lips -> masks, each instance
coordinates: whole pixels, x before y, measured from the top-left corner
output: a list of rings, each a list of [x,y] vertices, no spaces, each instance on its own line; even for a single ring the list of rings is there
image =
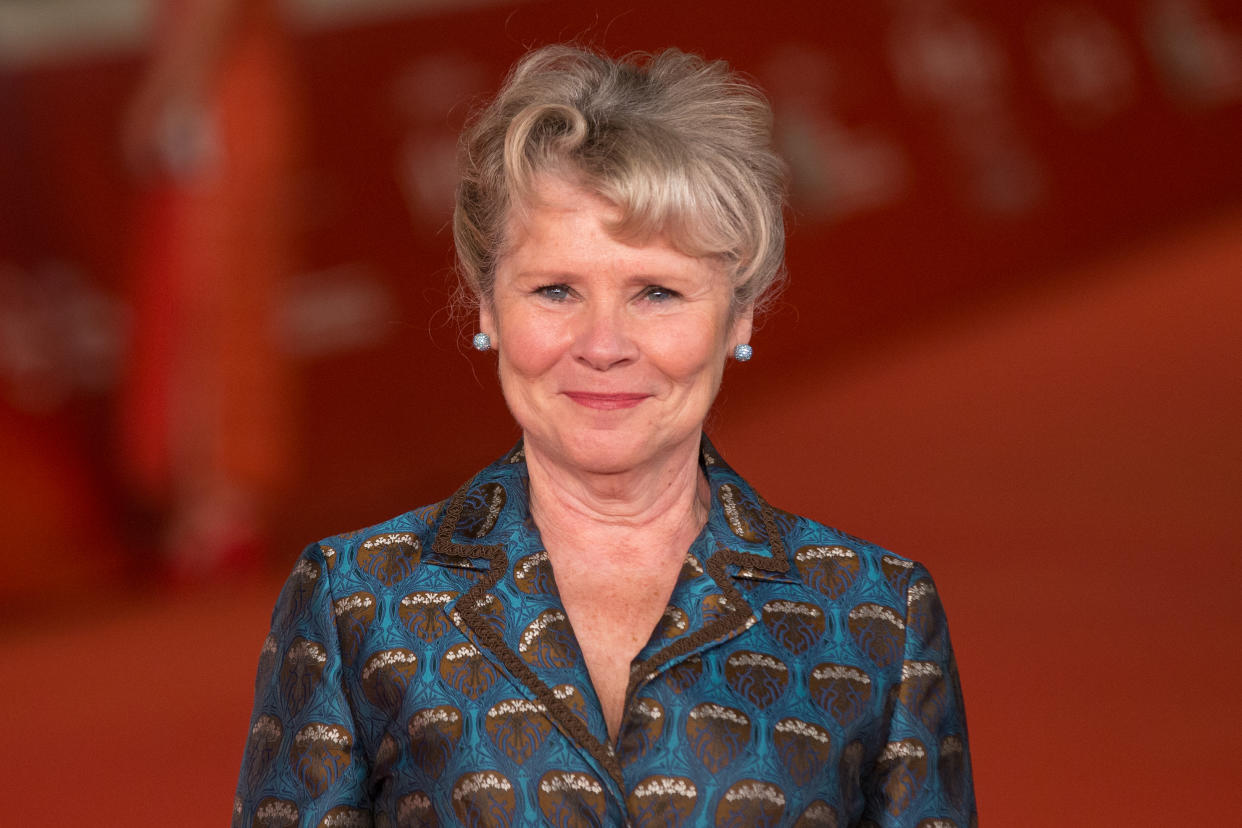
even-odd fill
[[[585,407],[600,410],[610,410],[623,409],[635,407],[651,395],[646,394],[626,393],[600,393],[571,391],[564,394],[576,403]]]

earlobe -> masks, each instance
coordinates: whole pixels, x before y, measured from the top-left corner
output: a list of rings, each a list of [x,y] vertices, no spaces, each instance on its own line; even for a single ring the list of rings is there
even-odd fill
[[[738,362],[745,362],[751,359],[754,352],[749,342],[753,329],[754,307],[752,303],[738,313],[734,320],[731,333],[734,345],[731,354],[734,360]]]
[[[497,341],[497,334],[494,315],[489,304],[485,300],[480,304],[479,313],[479,320],[478,331],[482,334],[489,336],[489,345],[494,348]]]

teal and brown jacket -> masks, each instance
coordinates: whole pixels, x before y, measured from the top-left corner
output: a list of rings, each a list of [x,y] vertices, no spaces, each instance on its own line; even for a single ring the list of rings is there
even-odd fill
[[[690,549],[664,616],[633,664],[618,740],[612,742],[529,508],[527,474],[521,446],[478,474],[448,500],[306,548],[282,592],[260,657],[254,710],[235,802],[234,825],[521,826],[867,826],[966,828],[976,823],[966,727],[958,678],[943,611],[925,568],[837,530],[770,507],[728,466],[705,439],[700,459],[713,498],[707,523]]]

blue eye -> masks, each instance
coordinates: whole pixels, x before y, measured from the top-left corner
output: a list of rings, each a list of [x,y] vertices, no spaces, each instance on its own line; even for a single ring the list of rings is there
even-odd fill
[[[569,288],[563,284],[552,284],[539,287],[535,291],[535,293],[545,298],[558,302],[563,301],[569,297]]]
[[[643,298],[649,299],[653,302],[668,302],[668,300],[675,299],[681,295],[675,290],[660,287],[657,283],[653,285],[642,292]]]
[[[655,302],[664,302],[676,298],[680,295],[676,291],[655,285],[645,288],[644,297]]]

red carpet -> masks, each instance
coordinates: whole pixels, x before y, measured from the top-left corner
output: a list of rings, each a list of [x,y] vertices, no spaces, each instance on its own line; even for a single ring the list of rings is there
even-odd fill
[[[271,582],[232,589],[217,587],[183,595],[104,597],[95,606],[73,606],[62,615],[41,619],[20,630],[7,632],[0,644],[0,686],[5,687],[5,733],[10,749],[5,763],[4,826],[227,826],[248,721],[255,665],[280,583]]]

